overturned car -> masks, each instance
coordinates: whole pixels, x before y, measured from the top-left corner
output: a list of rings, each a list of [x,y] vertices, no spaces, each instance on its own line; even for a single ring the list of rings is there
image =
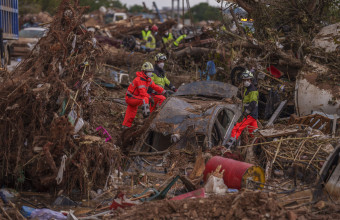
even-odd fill
[[[224,136],[230,134],[233,127],[241,115],[240,106],[232,103],[231,98],[237,95],[237,87],[225,83],[213,81],[200,81],[181,86],[175,94],[166,100],[159,111],[158,115],[153,120],[141,148],[134,150],[148,152],[165,150],[175,144],[179,148],[183,148],[187,146],[188,142],[195,146],[199,146],[203,148],[210,148],[219,145],[223,142]]]

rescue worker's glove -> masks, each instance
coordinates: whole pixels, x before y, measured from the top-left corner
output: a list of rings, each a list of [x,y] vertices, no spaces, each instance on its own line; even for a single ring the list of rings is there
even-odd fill
[[[250,113],[250,111],[248,110],[246,110],[242,112],[242,116],[245,118],[247,118],[247,117]]]
[[[174,85],[173,87],[172,85],[171,89],[173,92],[177,92],[177,90]]]
[[[167,90],[163,90],[165,91],[161,94],[164,96],[167,98],[168,98],[169,94]]]
[[[144,104],[143,103],[142,108],[143,117],[146,118],[150,115],[150,109],[148,104]]]

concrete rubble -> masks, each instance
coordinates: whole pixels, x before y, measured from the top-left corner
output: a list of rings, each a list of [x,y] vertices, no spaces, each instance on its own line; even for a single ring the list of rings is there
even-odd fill
[[[86,7],[78,6],[78,1],[63,0],[53,18],[42,12],[37,18],[48,17],[49,32],[41,38],[28,57],[18,64],[12,72],[0,71],[0,185],[0,219],[235,219],[340,219],[340,126],[339,23],[317,28],[318,32],[306,22],[300,23],[302,30],[313,30],[313,36],[298,38],[300,29],[287,22],[288,27],[260,29],[262,22],[256,24],[256,19],[263,18],[249,5],[238,2],[255,20],[255,33],[241,29],[234,15],[200,28],[186,26],[187,36],[178,47],[161,44],[161,35],[168,30],[179,31],[176,20],[168,19],[162,22],[158,19],[151,21],[159,27],[156,51],[145,52],[140,34],[146,25],[150,25],[150,20],[137,16],[105,25],[97,15],[86,15]],[[145,61],[153,62],[155,55],[160,52],[167,54],[167,76],[178,89],[176,93],[168,97],[158,109],[144,120],[139,109],[133,127],[125,129],[121,127],[127,105],[124,98],[127,88]],[[222,145],[235,124],[242,119],[241,82],[240,75],[246,68],[253,71],[259,93],[259,129],[252,135],[245,129],[233,150]],[[292,10],[285,2],[279,6]],[[257,10],[272,10],[275,5]],[[23,20],[36,16],[28,14]],[[256,6],[264,3],[253,1]]]

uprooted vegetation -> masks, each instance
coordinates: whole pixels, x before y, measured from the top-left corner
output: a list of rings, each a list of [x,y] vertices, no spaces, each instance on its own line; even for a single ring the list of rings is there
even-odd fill
[[[81,25],[81,18],[86,8],[78,6],[78,1],[63,0],[50,27],[49,34],[41,39],[27,59],[19,65],[12,75],[6,80],[0,90],[1,101],[0,106],[1,117],[0,122],[1,138],[1,184],[11,184],[15,183],[19,186],[25,186],[29,182],[38,190],[47,190],[52,186],[56,187],[56,177],[64,155],[68,156],[65,165],[67,172],[61,187],[70,190],[75,187],[80,188],[84,193],[95,184],[101,184],[97,180],[106,180],[105,175],[120,163],[121,158],[119,149],[113,146],[112,141],[104,144],[92,141],[86,141],[81,137],[75,138],[74,126],[69,122],[69,111],[74,113],[73,119],[76,125],[83,116],[85,121],[90,117],[87,112],[92,108],[84,108],[93,105],[92,92],[89,88],[93,82],[93,78],[99,64],[95,60],[103,50],[94,43],[92,34]],[[88,124],[88,133],[95,131],[94,124]]]

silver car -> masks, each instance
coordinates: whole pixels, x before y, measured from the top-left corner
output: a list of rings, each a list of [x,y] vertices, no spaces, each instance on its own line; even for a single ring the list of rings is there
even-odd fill
[[[241,115],[240,106],[231,103],[231,98],[237,95],[237,87],[225,83],[213,81],[200,81],[181,86],[176,93],[165,101],[158,114],[152,122],[142,145],[143,146],[133,150],[138,151],[150,152],[156,150],[161,151],[170,147],[171,145],[176,144],[178,149],[186,147],[187,143],[193,140],[196,144],[204,149],[222,144],[224,137],[229,134]]]
[[[19,31],[19,39],[15,41],[12,42],[11,47],[11,55],[14,56],[20,56],[24,57],[28,55],[33,49],[39,40],[46,34],[47,30],[46,28],[36,27],[29,27],[31,28],[26,28]]]

